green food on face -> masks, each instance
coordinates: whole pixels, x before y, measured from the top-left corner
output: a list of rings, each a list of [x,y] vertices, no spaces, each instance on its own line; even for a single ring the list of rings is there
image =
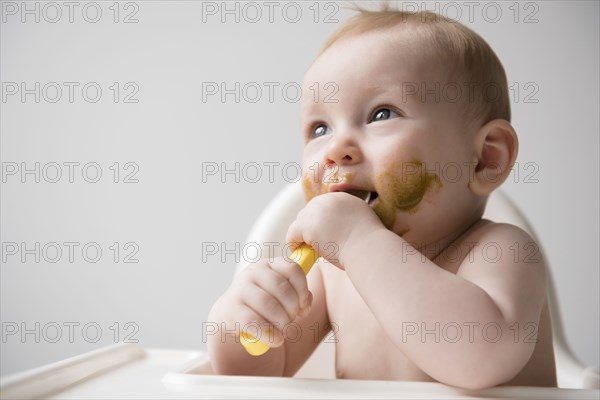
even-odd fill
[[[312,180],[310,174],[311,173],[307,173],[303,175],[302,180],[302,186],[305,199],[305,203],[312,199],[316,195],[312,187]]]
[[[422,162],[416,159],[409,162],[401,163],[400,172],[396,166],[381,174],[376,179],[376,185],[379,195],[378,201],[374,208],[375,212],[386,227],[391,230],[396,222],[396,211],[399,210],[412,213],[416,212],[418,206],[427,192],[431,190],[434,183],[440,188],[442,183],[437,174],[424,170]]]
[[[375,183],[379,196],[373,209],[386,228],[392,230],[396,221],[396,212],[399,210],[404,212],[413,213],[417,211],[419,205],[424,197],[433,188],[434,182],[439,189],[443,185],[438,175],[424,169],[421,161],[416,158],[409,162],[401,162],[376,177]],[[328,183],[318,183],[314,182],[310,173],[305,173],[302,179],[302,185],[306,203],[318,194],[314,187],[319,185],[322,193],[326,193],[328,189]],[[408,232],[408,228],[399,233],[400,237]],[[349,180],[349,176],[344,176],[344,181]]]

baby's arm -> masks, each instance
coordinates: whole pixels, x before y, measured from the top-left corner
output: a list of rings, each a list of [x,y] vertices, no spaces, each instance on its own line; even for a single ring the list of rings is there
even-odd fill
[[[546,293],[545,265],[535,243],[528,234],[515,226],[504,224],[490,224],[481,228],[475,240],[478,244],[467,255],[455,275],[442,269],[413,248],[400,237],[389,231],[377,230],[345,244],[340,260],[353,284],[393,342],[423,371],[440,382],[467,388],[481,388],[494,386],[509,381],[523,368],[534,350],[535,341],[523,339],[524,328],[530,324],[537,328]],[[515,246],[519,247],[522,254],[525,246],[535,246],[536,253],[530,259],[521,254],[515,260]],[[491,262],[497,248],[501,249],[502,257],[495,262]],[[457,324],[464,334],[456,340],[455,334]],[[481,250],[486,245],[495,247],[488,252]],[[432,332],[422,337],[425,328]],[[419,333],[413,336],[415,326]],[[444,328],[449,328],[441,338]],[[438,342],[435,336],[434,331],[438,332]]]
[[[219,333],[208,336],[207,345],[210,361],[215,372],[219,374],[240,375],[291,376],[299,369],[328,331],[328,323],[321,272],[316,264],[307,278],[297,264],[279,258],[269,262],[262,260],[249,266],[235,278],[228,290],[217,300],[209,314],[208,321],[219,328]],[[263,328],[263,334],[260,339],[272,347],[268,352],[258,357],[249,355],[239,341],[239,330],[248,324],[257,324]],[[270,343],[264,329],[271,324],[276,327]],[[309,299],[310,309],[302,305],[303,299]],[[293,340],[284,340],[286,334]],[[228,334],[222,334],[224,329],[229,330]]]

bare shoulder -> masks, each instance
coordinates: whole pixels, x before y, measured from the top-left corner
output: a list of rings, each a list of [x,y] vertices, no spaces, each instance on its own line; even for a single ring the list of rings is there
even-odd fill
[[[508,267],[521,264],[544,266],[544,262],[540,247],[534,238],[524,230],[514,225],[505,223],[498,223],[487,220],[482,220],[460,238],[461,246],[468,248],[469,252],[461,264],[461,270],[468,269],[469,265],[475,263],[470,261],[477,260],[477,265],[488,264],[495,264]]]
[[[464,239],[468,238],[471,239],[496,240],[501,241],[509,240],[513,242],[516,240],[525,240],[529,242],[535,242],[532,236],[520,227],[511,224],[491,221],[486,219],[481,219],[478,223],[474,224],[463,237]]]

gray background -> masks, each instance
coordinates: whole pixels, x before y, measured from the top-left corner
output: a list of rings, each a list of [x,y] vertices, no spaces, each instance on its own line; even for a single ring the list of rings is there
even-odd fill
[[[303,16],[294,24],[282,17],[294,18],[294,7],[282,12],[287,2],[278,2],[271,23],[265,3],[258,3],[263,16],[254,24],[255,10],[238,3],[240,19],[204,14],[202,2],[141,1],[119,5],[119,22],[114,23],[113,2],[97,2],[103,16],[94,24],[82,17],[94,19],[94,8],[84,1],[75,8],[72,23],[64,5],[60,21],[51,23],[57,11],[40,4],[40,22],[3,11],[1,33],[1,81],[44,85],[54,81],[64,89],[60,101],[47,102],[56,95],[50,85],[37,104],[33,96],[8,95],[1,105],[1,155],[5,172],[14,162],[32,169],[37,161],[49,180],[55,176],[54,162],[62,165],[62,179],[55,184],[28,174],[24,184],[19,174],[6,176],[1,195],[1,242],[39,244],[79,242],[71,263],[64,244],[61,261],[54,263],[6,254],[1,269],[1,317],[4,337],[1,346],[1,374],[5,375],[94,349],[128,336],[146,347],[203,349],[202,327],[212,303],[230,282],[235,265],[234,255],[202,257],[202,243],[223,243],[230,249],[243,242],[255,218],[268,201],[296,175],[294,167],[284,172],[285,163],[300,163],[302,146],[298,128],[298,104],[283,97],[281,87],[288,82],[298,82],[324,40],[339,24],[323,22],[327,13],[342,22],[351,14],[322,2],[296,2]],[[599,365],[599,222],[599,153],[598,1],[519,2],[517,23],[513,2],[496,2],[503,15],[493,24],[495,9],[477,1],[471,21],[465,3],[441,11],[452,18],[461,10],[462,21],[482,35],[502,58],[513,90],[513,121],[520,138],[519,167],[503,188],[531,220],[546,252],[558,290],[567,336],[576,354],[587,364]],[[234,96],[202,98],[203,82],[226,82],[229,88],[254,82],[263,88],[262,99],[252,104],[250,90],[236,104]],[[239,183],[234,175],[201,177],[203,168],[212,163],[232,169],[240,162]],[[82,176],[82,165],[95,161],[103,173],[98,183],[88,183]],[[102,96],[95,104],[84,99],[81,88],[90,81],[102,87]],[[81,249],[85,243],[97,243],[103,252],[97,263],[85,261]],[[137,183],[124,183],[127,162],[135,163]],[[134,247],[123,248],[129,241],[138,246],[137,263],[122,262]],[[124,103],[124,95],[133,91],[128,81],[138,86],[137,103]],[[37,330],[40,335],[8,335],[13,327]],[[79,162],[71,184],[65,162]],[[264,82],[279,82],[271,102]],[[78,82],[71,104],[65,82]],[[260,178],[253,183],[254,172],[247,163],[262,165]],[[121,250],[116,263],[110,246],[117,241]],[[111,166],[117,161],[121,173],[116,184]],[[272,183],[265,162],[276,162]],[[132,12],[138,23],[123,23],[122,18]],[[121,90],[114,103],[114,81]],[[524,23],[525,17],[530,14],[538,22]],[[53,258],[54,250],[47,246],[46,258]],[[73,324],[73,337],[69,340],[69,322]],[[439,9],[446,3],[427,3]],[[103,330],[95,343],[96,328]],[[84,177],[94,178],[93,168]],[[314,9],[321,10],[316,23]],[[58,325],[63,336],[56,337]]]

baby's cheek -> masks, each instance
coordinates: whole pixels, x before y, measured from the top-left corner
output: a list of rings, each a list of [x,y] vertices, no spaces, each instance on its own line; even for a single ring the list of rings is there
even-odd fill
[[[438,175],[425,169],[423,163],[418,160],[413,160],[403,165],[403,168],[392,183],[389,188],[394,201],[394,206],[402,211],[415,212],[417,208],[427,193],[436,188],[440,188],[442,184]]]
[[[424,169],[421,161],[415,159],[411,161],[395,164],[381,174],[377,176],[375,185],[379,194],[379,201],[374,205],[374,210],[382,222],[389,230],[395,226],[397,211],[412,213],[417,211],[419,205],[427,193],[442,186],[441,181],[437,175]]]

